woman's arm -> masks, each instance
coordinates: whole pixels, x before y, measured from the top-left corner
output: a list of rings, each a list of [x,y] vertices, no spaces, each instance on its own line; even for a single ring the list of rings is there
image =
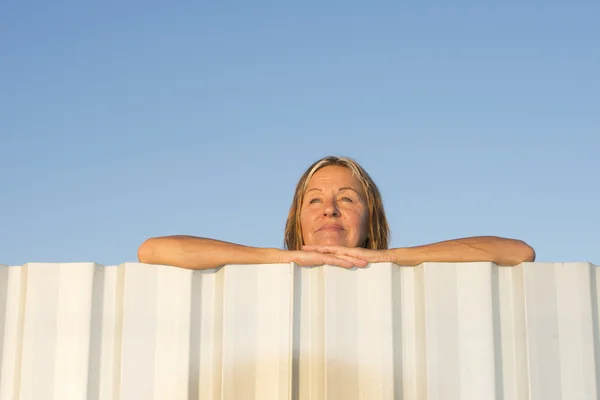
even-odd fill
[[[138,258],[141,263],[151,264],[168,265],[189,269],[206,269],[217,268],[227,264],[250,264],[273,263],[279,262],[279,254],[280,250],[276,249],[250,247],[212,239],[192,236],[178,235],[152,238],[145,241],[138,250]]]
[[[142,263],[148,264],[169,265],[189,269],[211,269],[230,264],[255,264],[288,263],[293,262],[302,266],[313,266],[326,264],[335,265],[346,268],[351,268],[355,265],[366,266],[368,262],[352,257],[338,257],[334,255],[307,251],[289,251],[272,248],[265,248],[251,247],[207,238],[179,235],[151,238],[145,241],[138,250],[138,260]]]
[[[535,260],[535,250],[523,241],[491,236],[482,236],[450,240],[421,246],[383,250],[373,250],[361,248],[351,248],[340,246],[303,246],[304,250],[330,254],[340,257],[355,257],[371,263],[382,262],[389,262],[405,266],[415,266],[425,262],[492,262],[498,265],[510,266],[517,265],[523,262],[530,262]]]
[[[524,242],[519,240],[490,236],[482,236],[450,240],[421,246],[391,249],[389,251],[392,261],[399,265],[417,265],[424,262],[492,262],[498,265],[511,266],[526,262],[531,262],[535,260],[535,250]]]

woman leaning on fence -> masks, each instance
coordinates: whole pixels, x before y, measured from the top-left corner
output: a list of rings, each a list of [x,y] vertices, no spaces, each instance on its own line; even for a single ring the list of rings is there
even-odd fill
[[[399,265],[412,266],[425,262],[491,262],[501,265],[516,265],[522,262],[535,260],[535,251],[523,241],[492,236],[463,238],[414,247],[389,248],[389,229],[380,192],[368,173],[355,161],[349,158],[330,156],[317,161],[308,168],[297,184],[285,229],[285,249],[251,247],[208,238],[181,235],[150,238],[139,247],[138,256],[140,263],[168,265],[191,269],[208,269],[230,264],[244,264],[295,263],[301,266],[331,265],[346,268],[363,267],[376,262],[391,262]]]

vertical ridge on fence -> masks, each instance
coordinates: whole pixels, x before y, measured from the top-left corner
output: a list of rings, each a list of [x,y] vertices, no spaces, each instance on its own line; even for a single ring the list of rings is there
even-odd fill
[[[402,286],[405,280],[410,279],[407,274],[403,274],[403,269],[391,263],[390,291],[391,289],[391,319],[392,347],[391,351],[392,357],[392,374],[391,378],[393,386],[392,394],[394,399],[407,398],[404,391],[408,389],[408,381],[404,379],[403,374],[407,369],[404,360],[406,352],[403,347],[404,341],[410,340],[405,333],[405,325],[408,329],[408,324],[403,324],[403,288]],[[407,320],[413,319],[411,326],[414,325],[414,313],[408,313]]]
[[[0,264],[0,398],[12,398],[12,393],[7,393],[8,391],[12,392],[13,383],[14,363],[14,349],[17,347],[13,345],[14,337],[14,315],[15,317],[13,296],[8,294],[11,289],[10,272],[17,268],[12,268],[6,265]],[[11,333],[11,324],[13,328]]]
[[[299,400],[305,396],[301,397],[300,386],[300,369],[301,339],[302,329],[301,325],[303,308],[302,310],[302,290],[303,290],[301,273],[303,269],[294,263],[290,263],[293,270],[293,295],[291,308],[292,318],[292,341],[291,358],[292,358],[290,382],[291,380],[291,388],[290,399]]]
[[[503,347],[502,344],[502,328],[501,305],[501,288],[500,269],[502,269],[493,263],[491,266],[491,300],[493,347],[494,353],[494,370],[495,398],[498,400],[503,400],[505,391],[504,386],[504,370],[502,354]]]
[[[593,350],[597,339],[594,334],[594,316],[592,304],[595,299],[592,298],[592,264],[582,265],[578,268],[576,263],[554,263],[557,286],[556,290],[557,298],[558,329],[561,340],[559,344],[561,375],[563,381],[562,388],[563,398],[578,399],[597,398],[595,354]]]
[[[300,314],[293,320],[300,326],[295,326],[297,338],[294,351],[298,358],[297,362],[298,397],[293,399],[325,400],[326,396],[325,343],[325,268],[307,268],[294,265],[296,273],[294,278],[300,281],[294,288],[301,291],[299,295],[295,292],[295,297],[300,303],[293,309]]]
[[[600,321],[599,323],[600,315],[600,300],[599,291],[600,277],[598,273],[598,267],[590,263],[590,283],[591,301],[592,311],[594,356],[595,376],[595,384],[596,390],[598,393],[600,386]]]
[[[124,399],[142,398],[147,399],[154,399],[154,380],[160,378],[155,375],[157,361],[156,356],[157,335],[158,283],[158,269],[163,267],[144,268],[143,266],[134,264],[122,266],[125,272],[122,313],[121,366],[119,396]]]
[[[357,368],[359,376],[359,399],[386,398],[393,398],[395,389],[394,380],[394,345],[393,319],[394,313],[392,272],[394,267],[392,263],[384,263],[377,265],[372,265],[373,271],[361,268],[355,276],[357,283],[357,291],[356,296],[358,300],[357,321],[357,345],[359,363]]]
[[[158,400],[167,398],[174,400],[179,399],[183,400],[188,399],[188,388],[190,341],[190,323],[192,270],[179,271],[172,267],[157,268],[157,290],[156,294],[157,304],[156,312],[157,328],[155,347],[155,353],[156,361],[154,373],[154,399]]]
[[[6,288],[4,299],[4,308],[2,348],[2,355],[0,375],[0,398],[5,399],[17,399],[20,393],[21,383],[21,373],[23,342],[23,332],[25,313],[25,303],[27,284],[27,273],[28,269],[26,265],[24,266],[3,267],[2,272],[2,278],[5,282]]]
[[[415,267],[404,267],[394,266],[393,271],[394,327],[394,368],[395,398],[408,399],[427,399],[427,379],[425,313],[425,282],[423,265]]]
[[[523,400],[529,399],[529,371],[527,343],[527,328],[525,310],[524,271],[524,264],[513,267],[496,267],[498,274],[498,306],[497,315],[500,319],[496,321],[500,337],[496,344],[496,353],[502,358],[496,362],[501,365],[501,384],[504,398]]]
[[[101,375],[102,347],[102,339],[105,333],[104,320],[104,309],[105,275],[106,267],[94,263],[93,268],[92,288],[91,299],[90,326],[89,353],[87,369],[87,382],[86,399],[91,400],[99,400],[101,383],[100,380]]]
[[[193,271],[192,279],[192,321],[190,367],[190,380],[191,390],[189,394],[189,399],[221,399],[223,392],[223,345],[224,337],[223,328],[224,310],[225,268],[220,268],[216,270],[201,270]]]
[[[425,314],[425,358],[427,373],[427,389],[428,399],[437,400],[444,394],[447,398],[460,398],[460,360],[458,356],[459,344],[458,332],[457,277],[452,264],[439,265],[437,269],[427,263],[423,265],[424,309],[417,311]]]
[[[98,399],[107,400],[120,399],[121,387],[121,373],[123,338],[123,317],[125,282],[125,264],[117,266],[107,266],[103,268],[102,282],[102,313],[101,332],[99,336],[101,350],[98,383]],[[93,391],[88,394],[93,397]],[[94,301],[100,301],[97,297]]]
[[[0,386],[2,383],[2,379],[3,371],[7,369],[8,365],[5,365],[4,359],[5,341],[5,332],[7,328],[8,300],[9,278],[9,267],[6,265],[0,264]]]
[[[356,399],[359,393],[358,351],[359,353],[357,314],[359,301],[357,279],[358,270],[345,270],[341,268],[324,266],[324,323],[325,365],[326,399]]]

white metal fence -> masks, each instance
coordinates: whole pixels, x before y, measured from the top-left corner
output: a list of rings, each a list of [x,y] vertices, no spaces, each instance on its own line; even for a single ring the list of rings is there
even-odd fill
[[[401,267],[383,262],[358,271],[332,267],[302,268],[288,264],[229,266],[216,271],[197,271],[132,263],[105,267],[94,263],[58,264],[29,263],[23,266],[0,267],[0,400],[85,399],[245,399],[418,399],[513,399],[598,399],[599,365],[598,288],[597,267],[588,263],[528,263],[515,267],[499,267],[489,263],[427,263],[417,267]]]

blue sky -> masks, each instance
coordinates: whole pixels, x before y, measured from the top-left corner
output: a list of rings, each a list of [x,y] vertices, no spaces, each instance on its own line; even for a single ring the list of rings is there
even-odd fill
[[[147,237],[174,234],[206,236],[255,246],[282,247],[284,223],[297,179],[312,162],[329,154],[352,156],[366,168],[381,189],[392,230],[392,246],[411,246],[464,236],[495,235],[524,239],[536,249],[539,261],[600,261],[600,2],[482,3],[469,2],[402,4],[387,2],[304,2],[295,4],[266,2],[178,3],[136,1],[90,4],[69,0],[61,2],[3,2],[0,10],[0,263],[91,261],[109,265],[136,260],[136,249]]]

